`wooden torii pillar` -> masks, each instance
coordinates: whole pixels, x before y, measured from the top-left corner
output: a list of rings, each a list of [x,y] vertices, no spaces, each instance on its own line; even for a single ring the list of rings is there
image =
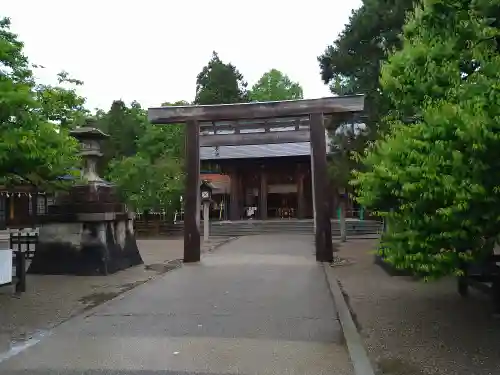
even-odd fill
[[[346,113],[361,112],[364,108],[364,95],[347,96],[284,101],[210,105],[177,106],[153,108],[148,109],[148,120],[154,124],[172,124],[185,123],[187,127],[186,132],[186,183],[184,217],[184,262],[199,262],[201,255],[200,229],[196,218],[199,213],[199,199],[200,145],[209,146],[289,143],[310,141],[312,152],[312,171],[315,226],[316,261],[328,262],[333,260],[333,253],[331,223],[328,209],[329,203],[324,116],[346,115]],[[294,118],[308,116],[310,130],[297,129],[290,131],[267,131],[263,133],[241,133],[204,135],[200,143],[200,122],[235,121],[245,120],[248,128],[248,120],[254,120],[261,123],[267,123],[277,118]],[[280,127],[294,127],[294,120],[287,124],[281,123]]]

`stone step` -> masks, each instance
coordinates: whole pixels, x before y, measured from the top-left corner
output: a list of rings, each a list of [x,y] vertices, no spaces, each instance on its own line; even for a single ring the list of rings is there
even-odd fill
[[[267,233],[285,233],[308,234],[313,234],[314,224],[312,220],[284,220],[268,221],[250,220],[248,221],[222,222],[212,222],[210,226],[210,234],[216,236],[238,236]],[[363,221],[355,220],[346,221],[346,231],[348,236],[359,235],[375,235],[380,233],[382,229],[382,224],[377,221],[367,220]],[[338,221],[332,219],[332,236],[340,236],[340,225]],[[183,227],[183,223],[178,223],[172,226],[172,232],[182,233]]]

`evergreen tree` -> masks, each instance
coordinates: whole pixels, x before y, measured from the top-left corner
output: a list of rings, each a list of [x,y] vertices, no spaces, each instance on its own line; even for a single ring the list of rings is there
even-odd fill
[[[216,52],[214,51],[211,59],[208,63],[197,76],[195,104],[226,104],[242,102],[248,102],[247,84],[244,79],[241,73],[237,70],[235,66],[230,63],[227,64],[221,61]]]

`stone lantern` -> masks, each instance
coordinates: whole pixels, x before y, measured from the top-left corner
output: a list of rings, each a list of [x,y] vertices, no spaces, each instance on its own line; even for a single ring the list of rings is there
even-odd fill
[[[205,180],[201,182],[200,189],[200,194],[202,203],[210,202],[212,198],[213,187],[211,185],[208,181]]]
[[[210,211],[209,209],[212,198],[213,187],[208,180],[203,180],[200,185],[200,197],[203,204],[203,211],[204,233],[204,241],[208,241],[209,237],[209,223],[210,219],[209,215]]]
[[[70,134],[81,142],[80,154],[83,162],[82,181],[73,185],[68,192],[58,197],[55,205],[50,206],[48,214],[43,217],[35,253],[28,272],[38,274],[107,275],[143,262],[135,239],[132,213],[127,212],[125,205],[119,201],[113,185],[100,178],[97,172],[98,161],[102,156],[99,143],[109,136],[92,126],[85,126],[73,130]]]
[[[83,160],[83,164],[82,179],[88,183],[101,183],[104,181],[98,176],[97,169],[97,164],[102,155],[99,144],[110,136],[98,129],[90,127],[80,127],[70,132],[70,134],[80,142],[80,148],[81,146],[80,155]]]

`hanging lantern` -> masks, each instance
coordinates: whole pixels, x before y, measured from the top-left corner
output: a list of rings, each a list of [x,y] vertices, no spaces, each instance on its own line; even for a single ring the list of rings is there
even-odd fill
[[[20,197],[21,197],[21,193],[18,193],[17,196]]]
[[[10,194],[8,193],[6,193],[6,197],[9,198],[10,196]]]
[[[32,197],[31,193],[28,193],[28,197],[31,198]]]

